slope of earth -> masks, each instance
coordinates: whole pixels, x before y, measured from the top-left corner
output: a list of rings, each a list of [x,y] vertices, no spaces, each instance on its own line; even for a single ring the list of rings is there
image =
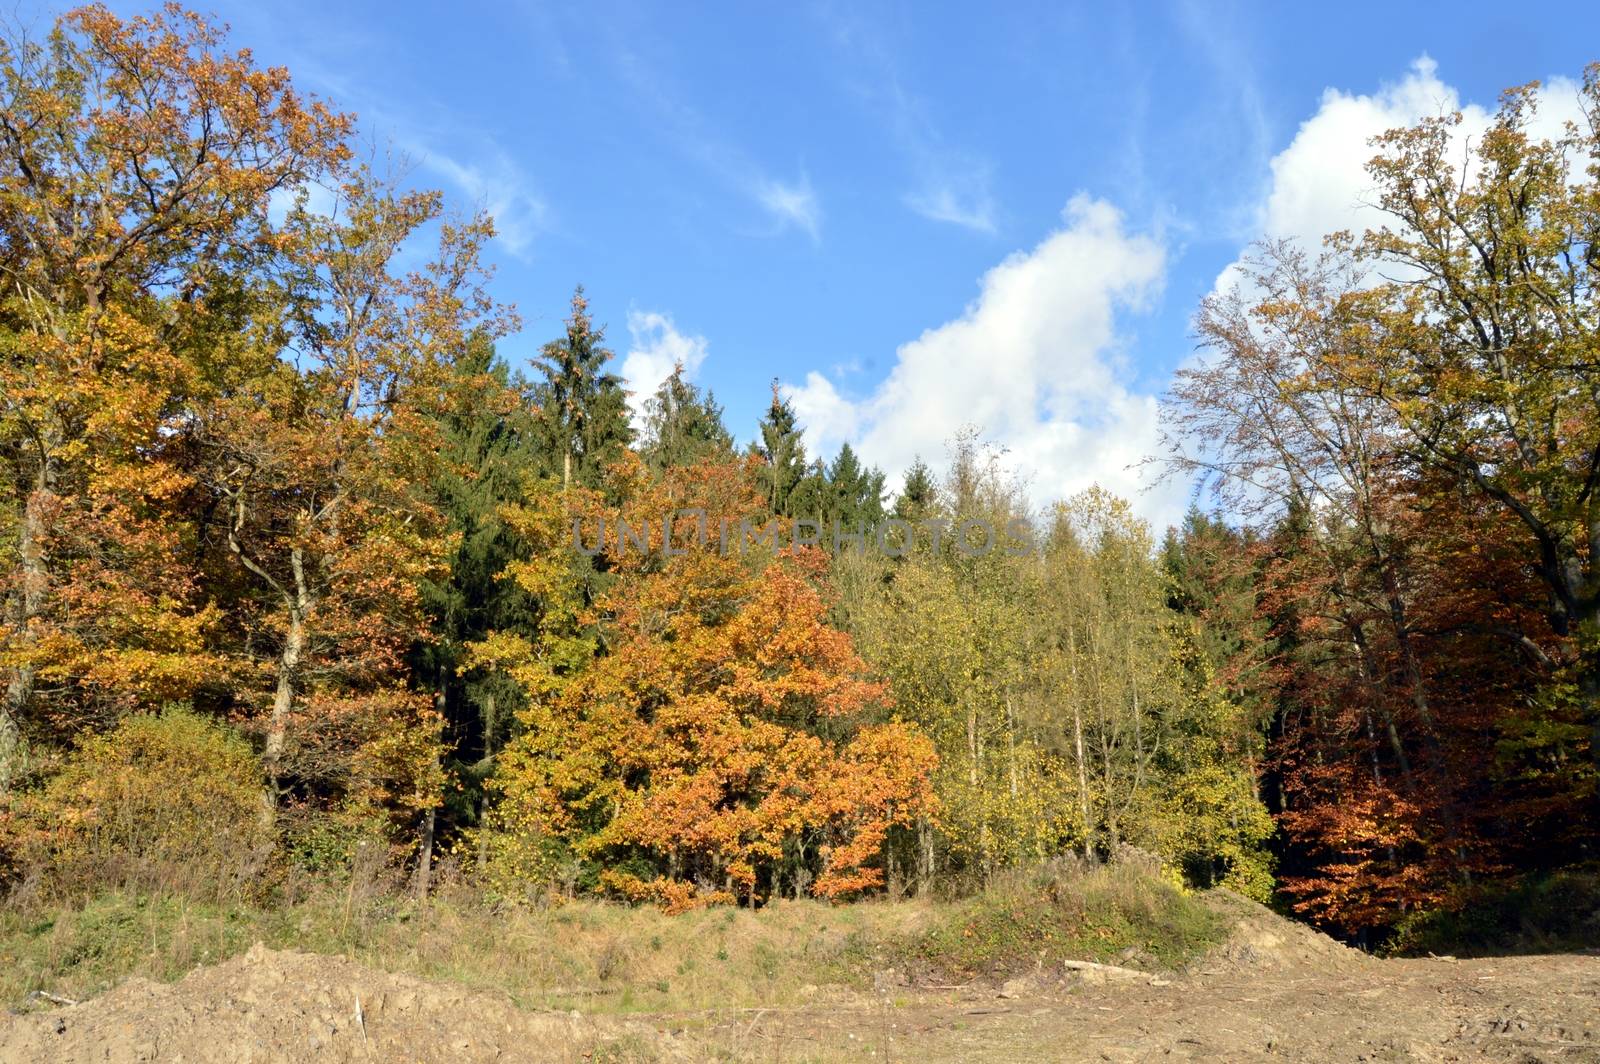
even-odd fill
[[[937,993],[901,991],[873,1001],[831,1002],[814,1008],[738,1018],[699,1033],[736,1059],[837,1061],[871,1059],[922,1064],[949,1061],[1421,1061],[1600,1062],[1600,957],[1553,956],[1450,964],[1442,961],[1373,962],[1372,970],[1356,974],[1315,971],[1199,973],[1166,985],[1036,986],[1009,996],[974,989]]]
[[[1600,1062],[1600,955],[1574,954],[1476,960],[1375,960],[1237,896],[1218,893],[1210,900],[1234,923],[1231,938],[1186,972],[1175,977],[1124,971],[1037,971],[1000,985],[926,988],[880,985],[876,995],[732,1020],[700,1032],[730,1055],[752,1060],[1013,1061],[1422,1061]]]
[[[302,1061],[412,1061],[417,1062],[694,1060],[698,1058],[671,1037],[643,1024],[569,1013],[524,1011],[506,997],[374,970],[340,958],[266,949],[258,945],[244,955],[215,966],[199,968],[175,984],[162,984],[135,977],[96,999],[63,1008],[0,1020],[0,1062],[203,1062],[296,1064]]]

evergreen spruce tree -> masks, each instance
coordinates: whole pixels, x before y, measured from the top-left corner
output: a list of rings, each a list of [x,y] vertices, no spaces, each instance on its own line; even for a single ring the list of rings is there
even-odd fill
[[[524,485],[549,462],[539,448],[537,418],[523,382],[513,378],[488,341],[476,337],[453,366],[446,388],[446,405],[439,418],[440,464],[430,488],[433,502],[445,516],[456,541],[443,575],[422,581],[420,588],[430,619],[431,640],[417,645],[412,654],[413,673],[432,688],[435,701],[444,715],[459,774],[470,784],[459,796],[466,808],[455,811],[458,819],[472,820],[494,752],[505,744],[521,698],[520,689],[508,676],[488,670],[461,671],[466,645],[499,630],[515,630],[538,606],[515,582],[502,577],[508,563],[525,551],[525,543],[500,517],[501,506],[524,498]]]
[[[893,508],[893,517],[914,522],[920,520],[934,507],[936,500],[936,488],[930,469],[921,458],[917,457],[906,474],[903,485]]]
[[[657,472],[669,468],[732,456],[732,437],[724,426],[721,409],[710,391],[702,395],[693,384],[684,379],[684,368],[681,361],[646,404],[646,421],[639,450],[647,465]]]
[[[883,518],[884,474],[875,468],[864,467],[848,443],[843,443],[827,474],[831,508],[829,521],[837,520],[845,529],[874,528]]]
[[[835,510],[831,487],[828,478],[828,469],[820,458],[809,463],[788,497],[785,515],[817,522],[823,533],[823,543],[828,542]]]
[[[1213,669],[1220,671],[1238,663],[1241,653],[1266,653],[1266,621],[1257,613],[1257,573],[1250,554],[1256,538],[1251,531],[1233,529],[1222,520],[1191,507],[1180,528],[1168,529],[1161,554],[1168,581],[1168,607],[1191,619],[1199,645]]]
[[[538,365],[546,378],[534,392],[540,410],[538,419],[541,448],[553,465],[551,471],[565,487],[574,483],[596,487],[603,467],[618,458],[633,439],[627,416],[626,394],[620,377],[605,369],[614,352],[604,347],[604,329],[594,326],[581,285],[574,291],[564,336],[543,346]]]
[[[781,516],[796,516],[792,497],[809,471],[802,439],[792,407],[780,394],[776,379],[772,386],[772,397],[768,412],[760,423],[758,440],[754,445],[754,451],[767,462],[761,474],[761,487],[770,511]]]

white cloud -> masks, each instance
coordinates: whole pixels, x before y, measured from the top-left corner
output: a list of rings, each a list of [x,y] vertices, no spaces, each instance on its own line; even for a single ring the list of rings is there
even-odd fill
[[[921,189],[905,198],[906,205],[916,213],[930,220],[953,224],[992,236],[996,231],[996,207],[989,189],[989,168],[976,167],[963,172],[946,171],[932,173]]]
[[[814,370],[807,373],[804,383],[798,386],[786,385],[783,389],[803,430],[809,450],[816,456],[846,440],[859,444],[859,431],[864,415],[864,404],[855,402],[842,395],[827,377]]]
[[[856,401],[840,393],[829,379],[815,372],[787,390],[814,453],[829,451],[846,439],[896,480],[918,455],[937,464],[951,439],[966,426],[977,426],[988,440],[1005,447],[1037,504],[1061,498],[1097,483],[1124,496],[1158,527],[1180,518],[1186,497],[1182,485],[1164,485],[1146,493],[1147,479],[1135,465],[1157,449],[1157,399],[1133,390],[1119,361],[1118,313],[1143,306],[1158,293],[1164,279],[1165,251],[1158,239],[1128,232],[1118,211],[1106,202],[1079,195],[1063,211],[1064,225],[1030,251],[1013,254],[982,277],[979,296],[960,316],[899,347],[896,366],[871,395]]]
[[[793,226],[804,230],[815,243],[819,239],[822,214],[820,203],[810,184],[809,177],[803,173],[795,184],[768,178],[756,179],[753,183],[753,193],[760,204],[783,227]]]
[[[1294,240],[1310,252],[1320,248],[1325,235],[1342,229],[1358,233],[1382,223],[1382,216],[1373,205],[1375,190],[1365,165],[1378,153],[1369,140],[1390,129],[1414,125],[1422,119],[1462,111],[1462,121],[1455,134],[1457,165],[1467,159],[1467,146],[1477,140],[1493,118],[1490,109],[1473,102],[1463,104],[1457,90],[1440,79],[1435,61],[1423,55],[1400,81],[1383,86],[1371,95],[1345,93],[1333,87],[1325,90],[1316,113],[1301,125],[1291,143],[1271,160],[1268,187],[1257,213],[1255,229],[1261,237]],[[1530,131],[1537,137],[1558,137],[1566,120],[1580,118],[1577,84],[1563,77],[1547,81]],[[1218,278],[1217,289],[1225,289],[1237,279],[1239,263],[1234,262]]]
[[[632,343],[622,362],[621,373],[628,389],[631,419],[636,430],[643,427],[645,404],[679,363],[683,364],[686,376],[692,378],[706,357],[708,344],[703,336],[685,334],[679,331],[670,315],[654,312],[629,311],[628,322]]]
[[[454,185],[493,217],[497,238],[511,253],[519,257],[526,255],[537,232],[543,228],[548,212],[546,203],[529,188],[529,182],[514,162],[502,152],[494,151],[484,163],[463,161],[430,149],[421,152],[422,164]]]
[[[1416,61],[1405,78],[1371,95],[1348,95],[1332,88],[1325,90],[1317,113],[1301,125],[1291,144],[1272,159],[1269,190],[1260,212],[1260,230],[1264,236],[1295,239],[1309,248],[1319,247],[1324,234],[1344,228],[1363,228],[1378,221],[1370,206],[1372,182],[1364,167],[1376,153],[1368,140],[1382,132],[1458,109],[1461,103],[1455,90],[1438,79],[1434,62],[1425,57]],[[1463,129],[1480,131],[1488,120],[1482,108],[1472,107],[1464,115]]]

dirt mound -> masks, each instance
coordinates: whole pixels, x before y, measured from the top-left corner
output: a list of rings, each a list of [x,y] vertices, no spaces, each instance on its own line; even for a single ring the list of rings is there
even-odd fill
[[[1236,968],[1275,971],[1304,968],[1314,970],[1350,972],[1372,962],[1372,958],[1307,926],[1285,918],[1256,902],[1226,889],[1220,888],[1207,893],[1206,900],[1230,925],[1228,939],[1199,962],[1201,967],[1216,969],[1219,964]]]
[[[694,1055],[672,1038],[642,1024],[600,1020],[573,1013],[531,1012],[517,1008],[507,997],[373,970],[340,958],[269,950],[258,944],[246,954],[219,965],[195,970],[175,985],[132,979],[97,999],[63,1008],[6,1019],[0,1027],[0,1062],[148,1061],[181,1062],[415,1061],[491,1061],[690,1060]]]

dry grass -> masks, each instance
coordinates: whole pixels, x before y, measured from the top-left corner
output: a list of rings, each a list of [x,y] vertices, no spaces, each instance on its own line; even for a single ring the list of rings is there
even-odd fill
[[[382,898],[351,906],[339,891],[331,891],[276,909],[220,905],[173,896],[102,895],[81,906],[13,910],[0,916],[0,1001],[15,1005],[36,988],[75,998],[90,996],[135,973],[159,980],[173,980],[194,967],[237,955],[258,940],[272,947],[342,955],[373,967],[507,991],[522,1005],[597,1011],[677,1011],[790,1001],[806,982],[834,982],[852,979],[849,964],[859,941],[884,939],[926,920],[928,907],[918,903],[831,906],[822,902],[784,902],[756,912],[725,907],[668,917],[657,911],[583,900],[551,909],[489,910],[466,895],[439,897],[424,909]]]
[[[670,917],[653,910],[584,900],[548,909],[490,909],[466,891],[446,892],[423,909],[390,895],[331,888],[274,908],[228,906],[169,896],[102,895],[81,906],[12,910],[0,916],[0,1003],[17,1006],[35,989],[81,999],[134,974],[165,981],[247,950],[252,943],[345,956],[375,968],[508,992],[519,1005],[610,1013],[717,1013],[803,1003],[830,985],[868,987],[883,969],[965,971],[998,977],[1010,966],[1033,965],[1041,952],[1102,958],[1128,946],[1148,951],[1159,962],[1174,963],[1211,940],[1201,904],[1138,872],[1112,869],[1020,876],[965,902],[941,903],[916,900],[833,905],[818,901],[782,901],[757,911],[719,907]]]

